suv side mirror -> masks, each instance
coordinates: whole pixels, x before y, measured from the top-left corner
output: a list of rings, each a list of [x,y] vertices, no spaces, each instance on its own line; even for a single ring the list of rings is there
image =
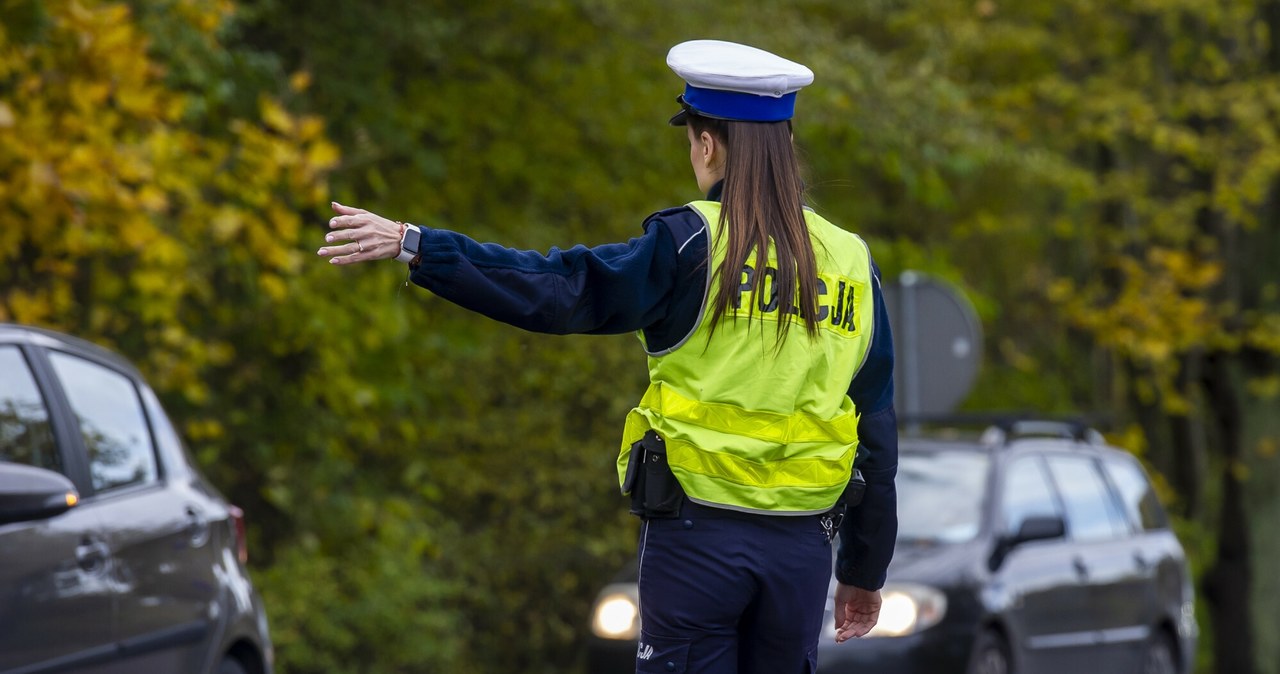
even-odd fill
[[[0,461],[0,524],[43,519],[62,514],[78,503],[79,499],[77,491],[71,481],[61,474],[41,468]]]
[[[1037,516],[1029,517],[1022,522],[1016,534],[1009,539],[1010,547],[1032,541],[1065,537],[1065,523],[1062,516]]]
[[[988,561],[988,567],[992,572],[999,568],[1008,554],[1016,547],[1027,542],[1060,538],[1065,536],[1065,520],[1060,516],[1030,516],[1021,523],[1017,532],[1011,535],[1004,535],[998,538]]]

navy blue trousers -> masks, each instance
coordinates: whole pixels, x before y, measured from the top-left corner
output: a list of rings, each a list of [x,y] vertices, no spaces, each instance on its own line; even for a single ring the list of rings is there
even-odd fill
[[[686,499],[677,519],[649,519],[642,525],[639,549],[639,588],[642,632],[637,654],[637,672],[708,674],[808,674],[816,670],[816,654],[832,568],[832,548],[818,516],[771,516],[747,514],[693,504]]]

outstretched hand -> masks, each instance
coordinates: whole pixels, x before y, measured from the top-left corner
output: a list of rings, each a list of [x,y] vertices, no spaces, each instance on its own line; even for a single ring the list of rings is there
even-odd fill
[[[318,250],[318,255],[331,258],[329,263],[341,265],[374,260],[392,259],[399,255],[403,228],[401,224],[365,210],[330,202],[336,215],[328,222],[332,231],[325,238],[326,243],[345,242],[337,245],[328,245]]]
[[[842,643],[851,638],[864,636],[876,625],[881,607],[881,595],[879,591],[870,591],[838,582],[834,600],[834,610],[836,634],[836,643]]]

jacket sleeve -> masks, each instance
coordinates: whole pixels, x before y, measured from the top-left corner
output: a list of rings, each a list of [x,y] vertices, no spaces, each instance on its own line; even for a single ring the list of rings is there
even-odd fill
[[[566,250],[555,248],[546,253],[508,248],[493,243],[480,243],[459,233],[441,229],[423,228],[419,246],[420,263],[411,272],[411,281],[460,306],[528,331],[557,334],[618,334],[642,329],[664,317],[675,284],[677,254],[671,233],[653,217],[645,223],[645,234],[627,242],[589,247],[578,245]]]
[[[897,534],[897,516],[895,480],[898,460],[898,442],[893,383],[894,354],[892,336],[880,286],[878,269],[873,262],[874,334],[866,361],[851,383],[849,394],[861,414],[858,428],[860,445],[855,465],[862,473],[867,485],[863,499],[859,505],[850,509],[841,525],[835,572],[838,582],[869,590],[878,590],[884,585],[888,566],[892,558]]]

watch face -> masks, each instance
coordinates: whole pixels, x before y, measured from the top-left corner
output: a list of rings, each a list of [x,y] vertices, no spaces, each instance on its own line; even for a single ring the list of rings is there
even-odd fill
[[[402,245],[402,249],[412,252],[416,254],[418,251],[420,239],[420,231],[415,228],[409,228],[406,232]]]

